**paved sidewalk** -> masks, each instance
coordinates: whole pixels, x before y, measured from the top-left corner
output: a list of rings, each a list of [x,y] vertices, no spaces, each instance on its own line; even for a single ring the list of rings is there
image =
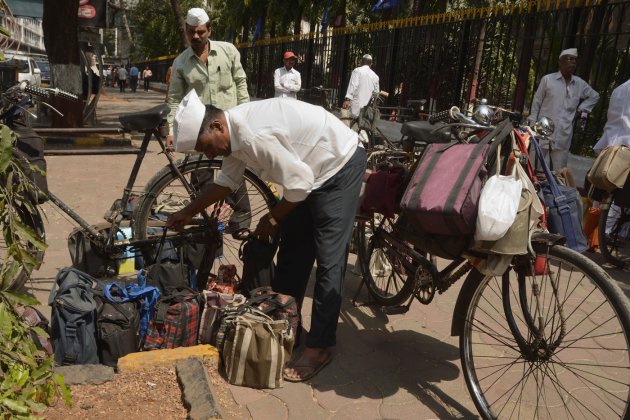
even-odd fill
[[[429,419],[474,418],[478,415],[467,391],[461,370],[458,339],[450,336],[452,312],[462,281],[441,295],[437,295],[429,307],[414,301],[409,312],[403,315],[387,315],[375,306],[354,307],[350,302],[359,284],[360,278],[352,273],[355,257],[351,255],[346,282],[335,357],[332,363],[308,383],[286,383],[282,389],[265,391],[229,386],[235,401],[255,419]],[[52,190],[91,223],[102,222],[102,215],[121,194],[135,157],[127,155],[107,156],[55,156],[47,158],[49,183]],[[34,275],[28,287],[43,304],[42,308],[47,315],[51,311],[45,303],[57,270],[70,264],[66,240],[74,225],[48,203],[44,208],[48,247],[43,265]],[[143,110],[163,102],[164,93],[142,91],[120,95],[112,88],[100,100],[96,116],[103,125],[115,127],[119,113]],[[158,153],[157,144],[152,144],[143,164],[135,190],[141,190],[152,175],[165,165],[166,159]],[[311,300],[307,297],[304,307],[306,327],[310,322]],[[628,279],[628,274],[620,270],[612,270],[611,274],[621,282]],[[363,301],[368,297],[364,287],[358,300]]]

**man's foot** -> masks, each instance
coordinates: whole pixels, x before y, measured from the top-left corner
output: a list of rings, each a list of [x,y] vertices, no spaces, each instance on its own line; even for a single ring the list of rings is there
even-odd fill
[[[296,359],[290,362],[283,372],[283,377],[286,381],[293,382],[300,382],[308,380],[312,378],[331,362],[333,357],[331,352],[326,348],[312,348],[306,347],[300,356]]]

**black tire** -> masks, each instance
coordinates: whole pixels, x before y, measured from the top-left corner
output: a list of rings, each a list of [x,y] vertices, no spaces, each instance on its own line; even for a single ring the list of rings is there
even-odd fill
[[[415,274],[406,267],[410,261],[410,257],[400,253],[394,245],[380,232],[392,232],[393,219],[379,215],[375,215],[369,220],[360,222],[358,226],[362,226],[359,236],[360,240],[358,245],[359,261],[368,291],[377,303],[382,306],[393,306],[401,304],[410,298],[415,288]]]
[[[545,245],[538,255],[543,264],[534,271],[531,258],[514,259],[515,265],[502,276],[485,276],[476,271],[471,272],[462,290],[470,290],[468,307],[460,319],[460,350],[462,367],[470,395],[483,418],[579,418],[598,419],[629,418],[628,402],[630,397],[630,302],[610,277],[590,260],[566,247]],[[527,324],[543,325],[542,340],[538,339]],[[538,299],[532,299],[532,290],[538,290]]]
[[[8,288],[12,290],[21,290],[29,279],[32,269],[38,269],[44,257],[44,251],[38,249],[33,245],[29,244],[29,250],[36,264],[31,268],[19,268]],[[30,228],[44,243],[45,241],[45,234],[43,221],[39,212],[35,211],[35,213],[29,212],[26,208],[22,207],[18,211],[19,216],[23,224]],[[0,223],[3,234],[0,235],[0,270],[6,261],[7,251],[7,244],[4,235],[4,226]]]
[[[147,239],[161,234],[157,232],[150,232],[149,227],[158,227],[163,226],[164,222],[155,220],[156,214],[169,215],[181,209],[191,201],[190,195],[170,167],[166,166],[149,181],[142,199],[133,219],[133,234],[135,239]],[[253,230],[257,225],[261,217],[267,214],[276,201],[275,197],[269,186],[247,169],[244,175],[244,184],[247,194],[243,196],[248,200],[251,210],[247,216],[241,216],[238,227],[246,227]],[[224,220],[224,230],[220,232],[222,239],[222,250],[218,252],[214,260],[214,264],[236,264],[239,277],[242,273],[242,264],[239,258],[238,253],[242,241],[234,238],[231,234],[233,230],[230,225],[234,214],[233,208],[229,205],[223,205],[220,219]],[[178,162],[178,168],[189,183],[193,173],[204,174],[212,173],[215,177],[221,167],[222,162],[218,160],[194,159]],[[142,254],[149,260],[153,260],[154,256],[145,249]],[[210,229],[209,225],[195,228],[198,229]]]
[[[617,206],[611,202],[613,201],[609,199],[601,203],[601,212],[598,230],[600,250],[606,261],[620,268],[630,265],[630,208]]]

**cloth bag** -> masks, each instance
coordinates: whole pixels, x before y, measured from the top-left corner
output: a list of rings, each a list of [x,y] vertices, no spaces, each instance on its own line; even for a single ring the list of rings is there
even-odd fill
[[[625,182],[630,172],[630,148],[623,145],[606,147],[598,156],[593,165],[587,174],[587,177],[591,184],[597,188],[610,192],[618,188],[623,188]]]
[[[511,175],[500,175],[500,147],[497,155],[496,174],[489,178],[483,188],[480,195],[474,239],[479,240],[492,241],[497,240],[503,237],[515,220],[517,213],[521,196],[522,184],[516,175],[517,173],[515,168],[520,165],[515,164]]]
[[[236,385],[257,388],[280,388],[284,382],[282,374],[286,363],[290,360],[294,341],[294,336],[287,320],[274,320],[262,312],[250,307],[246,312],[236,315],[229,321],[222,352],[223,361],[229,383]]]

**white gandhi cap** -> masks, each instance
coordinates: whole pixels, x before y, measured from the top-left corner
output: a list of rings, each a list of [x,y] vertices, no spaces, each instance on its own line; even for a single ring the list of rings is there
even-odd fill
[[[577,48],[570,48],[562,51],[559,56],[561,58],[562,56],[569,55],[577,57],[578,56],[578,52]]]
[[[200,8],[191,8],[187,14],[186,23],[191,26],[196,26],[205,25],[210,19],[206,11]]]
[[[372,56],[370,54],[366,54],[361,58],[368,60],[372,60]]]
[[[205,114],[205,107],[197,95],[194,89],[185,96],[177,108],[174,120],[174,146],[176,152],[190,152],[194,151],[197,140]]]

